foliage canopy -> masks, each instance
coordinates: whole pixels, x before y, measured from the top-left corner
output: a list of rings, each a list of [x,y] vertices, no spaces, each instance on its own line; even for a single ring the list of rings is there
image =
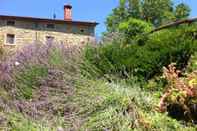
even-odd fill
[[[113,11],[111,15],[109,15],[106,21],[107,29],[108,32],[116,32],[118,28],[117,28],[120,23],[128,20],[132,18],[140,19],[151,23],[155,26],[159,26],[170,21],[179,19],[186,18],[190,15],[190,10],[189,6],[184,3],[181,3],[175,6],[174,5],[172,0],[120,0],[119,6],[117,8],[113,9]]]

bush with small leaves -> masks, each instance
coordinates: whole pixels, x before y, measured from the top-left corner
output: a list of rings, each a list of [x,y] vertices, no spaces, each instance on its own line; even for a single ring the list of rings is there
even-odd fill
[[[159,110],[162,112],[167,111],[169,115],[176,119],[181,120],[189,121],[195,123],[197,122],[197,107],[196,109],[197,103],[197,72],[195,72],[195,71],[190,74],[188,74],[186,78],[181,78],[179,77],[181,72],[178,70],[176,70],[175,64],[172,64],[167,67],[169,68],[164,68],[164,76],[168,81],[168,83],[167,88],[165,92],[162,96],[160,100],[159,106]]]

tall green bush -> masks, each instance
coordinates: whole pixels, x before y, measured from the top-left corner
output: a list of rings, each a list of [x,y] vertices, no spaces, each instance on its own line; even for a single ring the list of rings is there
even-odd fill
[[[153,28],[151,27],[154,27],[150,24],[144,21],[132,18],[128,19],[130,20],[120,23],[118,28],[119,32],[123,33],[124,39],[126,43],[129,43],[133,41],[134,40],[138,39],[139,35],[143,35],[145,33],[150,32]]]
[[[107,74],[117,74],[122,77],[127,77],[131,75],[134,75],[147,80],[158,74],[160,74],[163,67],[173,62],[177,63],[177,67],[182,70],[186,66],[188,61],[196,46],[195,42],[192,38],[191,32],[184,28],[179,29],[175,29],[165,30],[155,33],[151,34],[146,41],[144,45],[136,44],[129,44],[125,45],[120,43],[107,44],[96,48],[88,48],[85,53],[85,59],[94,66],[99,69],[101,76]]]

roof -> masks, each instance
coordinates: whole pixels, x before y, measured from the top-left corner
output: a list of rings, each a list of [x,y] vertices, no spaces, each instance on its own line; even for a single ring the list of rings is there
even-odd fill
[[[54,19],[42,18],[30,17],[18,16],[14,16],[0,15],[0,19],[4,19],[8,20],[6,19],[17,20],[29,21],[34,22],[46,22],[51,23],[66,24],[80,25],[91,26],[95,26],[99,24],[97,22],[93,22],[79,21],[66,20]]]
[[[70,5],[65,5],[64,8],[67,8],[72,9],[72,6]]]

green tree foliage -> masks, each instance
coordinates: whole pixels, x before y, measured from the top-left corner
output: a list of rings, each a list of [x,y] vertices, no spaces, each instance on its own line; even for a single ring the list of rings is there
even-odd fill
[[[142,4],[143,12],[143,18],[141,19],[145,19],[144,20],[152,23],[156,26],[158,26],[162,24],[162,22],[168,21],[171,18],[173,11],[173,5],[171,0],[143,0]],[[168,14],[167,16],[165,15]],[[168,17],[169,15],[170,17]]]
[[[119,33],[120,32],[124,35],[121,35],[125,38],[123,38],[124,42],[128,43],[132,43],[131,42],[139,39],[140,35],[142,35],[144,33],[150,32],[152,29],[152,25],[148,23],[138,19],[130,18],[129,20],[124,22],[120,23],[118,29],[119,29]]]
[[[139,0],[129,0],[128,5],[129,5],[128,8],[128,13],[134,18],[140,19],[142,16],[142,9],[141,4]]]
[[[120,0],[120,2],[119,6],[114,9],[113,10],[111,16],[110,14],[106,21],[107,29],[108,32],[114,32],[118,30],[118,25],[122,22],[124,22],[132,18],[140,19],[146,21],[146,22],[150,22],[155,26],[159,26],[166,23],[170,21],[184,18],[188,17],[190,13],[190,9],[186,4],[182,3],[174,7],[173,1],[171,0]]]
[[[118,25],[120,21],[124,21],[127,20],[127,11],[124,5],[125,2],[120,0],[119,6],[118,8],[114,8],[113,11],[113,12],[107,19],[107,24],[106,22],[107,26],[107,30],[110,32],[112,32],[116,31],[117,25]]]
[[[191,9],[190,8],[189,6],[183,3],[180,4],[176,6],[175,15],[177,19],[187,18],[190,14]]]

